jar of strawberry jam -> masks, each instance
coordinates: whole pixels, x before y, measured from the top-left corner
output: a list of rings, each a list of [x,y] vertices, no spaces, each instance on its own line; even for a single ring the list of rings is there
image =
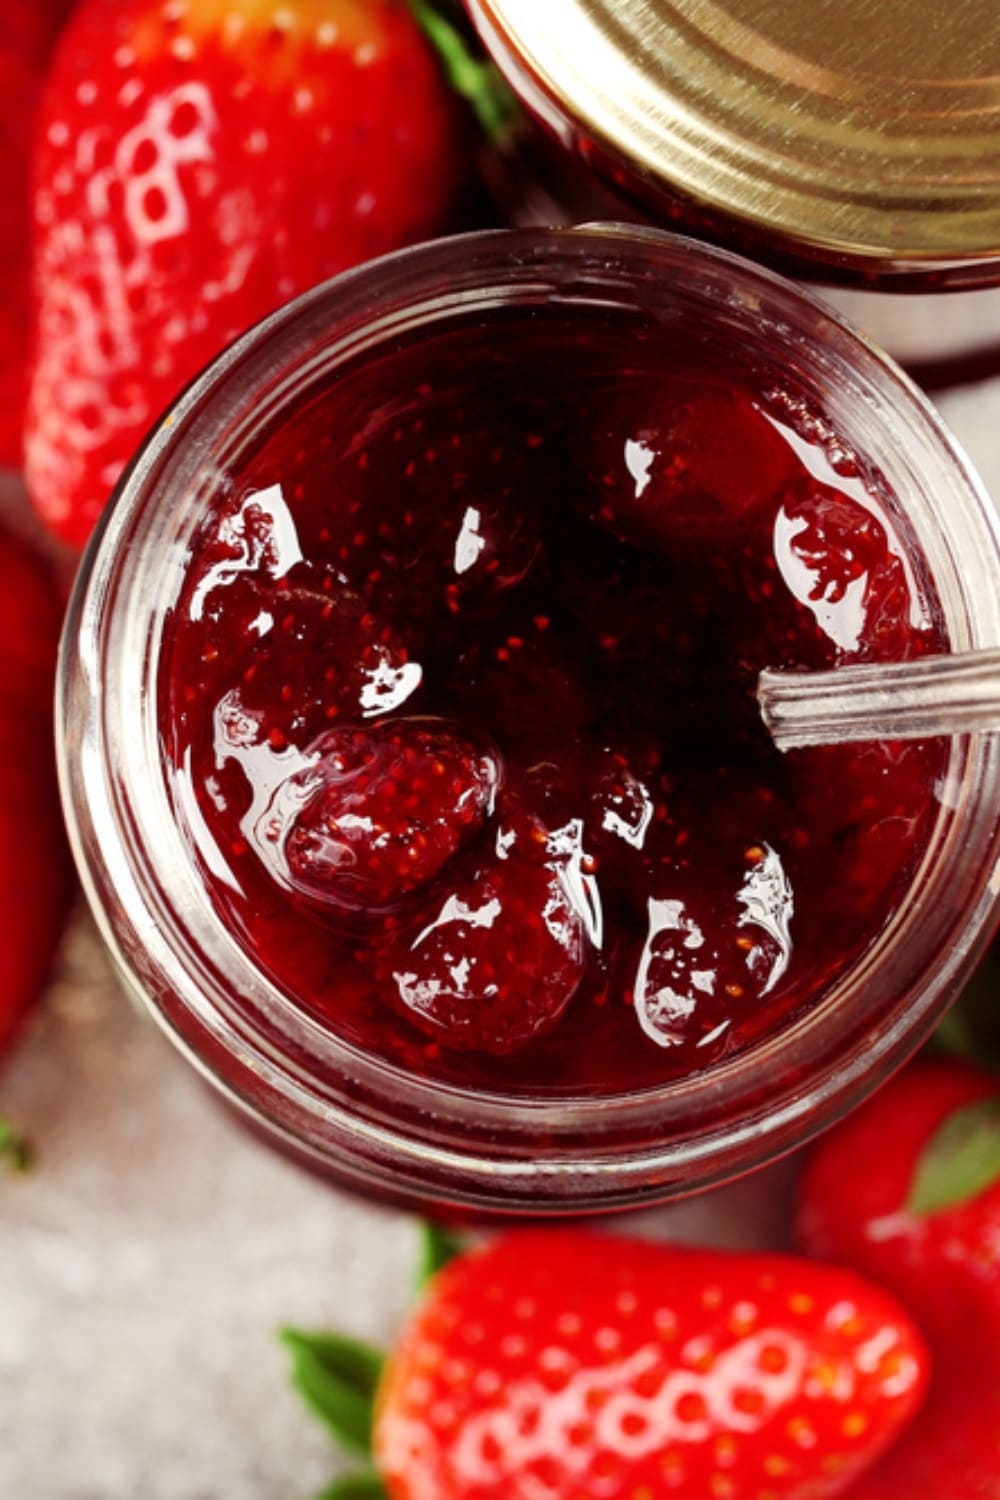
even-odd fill
[[[819,7],[806,0],[507,0],[466,0],[467,9],[494,59],[545,131],[646,217],[721,242],[825,287],[825,295],[897,357],[934,379],[970,377],[1000,362],[1000,149],[996,127],[995,81],[1000,71],[1000,26],[994,0],[976,0],[944,9],[934,0],[879,5],[857,0]],[[509,206],[516,223],[541,211],[551,222],[564,200],[569,218],[611,218],[601,199],[581,214],[579,174],[570,170],[565,196],[551,154],[528,148],[544,189]]]
[[[77,858],[95,914],[127,983],[199,1068],[266,1133],[346,1183],[400,1200],[506,1212],[580,1212],[656,1201],[731,1177],[792,1147],[856,1103],[926,1037],[985,944],[996,906],[1000,757],[991,735],[778,753],[759,721],[754,683],[764,665],[812,668],[1000,643],[1000,545],[989,503],[931,410],[897,370],[795,287],[726,253],[654,231],[494,232],[431,244],[353,271],[277,313],[234,346],[186,392],[133,464],[82,569],[65,637],[60,705],[62,777]]]

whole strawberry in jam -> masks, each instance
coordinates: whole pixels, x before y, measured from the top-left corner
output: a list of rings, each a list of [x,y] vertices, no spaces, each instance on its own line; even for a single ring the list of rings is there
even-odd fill
[[[309,500],[295,507],[304,547],[327,556],[350,587],[365,593],[380,616],[418,636],[422,627],[471,645],[461,628],[472,619],[482,620],[487,633],[509,604],[514,609],[536,576],[543,549],[536,498],[553,483],[546,445],[539,435],[490,405],[453,390],[439,391],[415,374],[419,404],[415,410],[412,391],[386,405],[377,370],[353,373],[344,383],[343,406],[324,410],[322,439],[289,453],[283,476],[291,496]],[[501,634],[492,644],[499,650],[506,637]],[[517,633],[521,620],[505,633]],[[485,647],[477,631],[473,641]]]
[[[811,417],[804,430],[822,441],[806,444],[780,401],[768,410],[761,398],[723,383],[650,380],[639,398],[626,390],[583,417],[595,430],[587,446],[581,500],[593,520],[618,538],[695,567],[701,586],[689,592],[688,613],[706,623],[716,616],[720,591],[731,592],[730,606],[749,629],[784,596],[793,610],[777,609],[766,627],[773,661],[805,666],[822,661],[831,641],[845,656],[906,655],[920,648],[911,628],[919,595],[858,462],[847,454],[822,419]]]
[[[140,437],[193,375],[235,337],[276,306],[346,267],[431,233],[445,222],[464,168],[463,135],[452,97],[406,0],[114,0],[82,0],[55,59],[42,103],[34,194],[36,346],[27,435],[27,472],[32,499],[47,523],[67,541],[82,545]]]
[[[395,907],[435,879],[460,848],[474,838],[493,809],[501,772],[495,757],[464,740],[444,722],[401,718],[368,727],[329,730],[308,751],[309,768],[284,785],[284,795],[298,805],[283,840],[283,856],[292,888],[319,908],[376,914]]]
[[[515,817],[498,828],[495,851],[472,875],[448,888],[441,906],[415,929],[402,932],[378,961],[380,978],[409,1020],[450,1048],[495,1054],[511,1052],[551,1030],[576,992],[585,973],[588,945],[600,946],[600,907],[576,826],[552,831],[519,809]]]
[[[292,743],[302,750],[335,721],[370,720],[412,701],[422,683],[423,669],[411,656],[404,639],[373,612],[367,600],[345,584],[339,570],[304,559],[280,485],[248,494],[225,507],[199,553],[203,575],[190,604],[199,632],[185,643],[181,714],[193,725],[211,718],[220,755],[265,741],[277,752]],[[241,670],[234,676],[231,657],[235,642],[241,653]]]
[[[792,453],[773,422],[749,393],[725,382],[687,381],[681,373],[677,379],[647,378],[640,398],[623,378],[621,388],[603,394],[598,406],[585,408],[581,418],[587,425],[584,501],[593,518],[622,539],[660,548],[664,537],[702,537],[721,521],[742,526],[777,496],[797,474]]]
[[[935,1060],[912,1064],[815,1148],[800,1185],[797,1220],[797,1241],[807,1253],[853,1267],[899,1297],[920,1324],[934,1355],[934,1376],[920,1423],[857,1488],[858,1500],[939,1500],[986,1500],[997,1493],[1000,1459],[1000,1089],[995,1079],[963,1064]]]
[[[926,1386],[927,1360],[920,1336],[896,1301],[851,1272],[781,1256],[678,1249],[610,1236],[538,1231],[507,1235],[455,1258],[438,1271],[387,1359],[335,1335],[288,1333],[299,1389],[336,1435],[363,1449],[372,1417],[371,1448],[376,1470],[356,1493],[396,1500],[632,1500],[677,1495],[689,1500],[823,1500],[845,1493],[912,1421]]]

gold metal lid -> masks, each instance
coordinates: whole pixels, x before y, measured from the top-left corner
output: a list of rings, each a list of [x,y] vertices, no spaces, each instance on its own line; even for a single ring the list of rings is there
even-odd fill
[[[827,257],[877,263],[874,269],[959,265],[1000,259],[1000,0],[469,0],[470,9],[501,66],[536,108],[570,118],[594,144],[635,167],[656,184],[679,192],[703,207]]]

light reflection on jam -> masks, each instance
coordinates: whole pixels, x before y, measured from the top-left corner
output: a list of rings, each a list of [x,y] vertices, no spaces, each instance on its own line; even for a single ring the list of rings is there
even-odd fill
[[[761,728],[752,693],[759,667],[907,656],[942,647],[921,562],[892,522],[878,479],[791,395],[761,386],[674,331],[508,314],[488,331],[470,327],[394,353],[318,396],[261,446],[203,524],[167,640],[161,703],[175,798],[217,909],[291,999],[353,1041],[422,1074],[481,1086],[574,1093],[639,1088],[718,1060],[798,1015],[874,939],[903,896],[928,839],[944,752],[940,744],[877,745],[778,755]]]

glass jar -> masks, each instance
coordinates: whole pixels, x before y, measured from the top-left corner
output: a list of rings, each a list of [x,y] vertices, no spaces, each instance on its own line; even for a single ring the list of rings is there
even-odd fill
[[[659,1201],[727,1180],[791,1149],[855,1105],[926,1038],[982,950],[995,912],[1000,831],[1000,742],[992,735],[953,738],[934,828],[908,898],[871,946],[805,1014],[736,1057],[662,1087],[589,1098],[513,1097],[429,1081],[363,1052],[287,1000],[221,920],[173,808],[160,735],[158,672],[166,622],[177,602],[200,509],[221,491],[263,428],[350,362],[371,361],[403,335],[431,337],[455,321],[516,307],[642,309],[644,316],[706,324],[766,363],[779,358],[791,384],[826,412],[842,440],[878,465],[899,502],[937,593],[947,640],[958,650],[1000,645],[1000,540],[992,511],[969,467],[928,405],[896,369],[798,289],[734,256],[654,230],[493,232],[429,244],[350,272],[275,314],[232,347],[191,386],[155,431],[127,473],[84,562],[68,618],[61,665],[59,754],[68,821],[84,885],[99,925],[129,989],[209,1080],[273,1140],[350,1186],[399,1201],[481,1212],[542,1215],[613,1209]]]
[[[528,137],[521,143],[528,168],[511,174],[511,182],[535,184],[509,206],[513,223],[535,222],[542,203],[551,222],[640,217],[721,243],[817,285],[834,305],[896,357],[935,380],[970,378],[1000,362],[1000,158],[995,127],[995,78],[1000,67],[1000,33],[992,0],[978,0],[945,14],[930,0],[887,6],[850,2],[818,15],[813,5],[779,0],[710,5],[688,0],[466,0],[468,10],[490,53],[545,134],[562,143],[564,167]],[[594,204],[581,212],[580,162],[593,171]],[[632,208],[615,215],[603,201],[611,188]]]

